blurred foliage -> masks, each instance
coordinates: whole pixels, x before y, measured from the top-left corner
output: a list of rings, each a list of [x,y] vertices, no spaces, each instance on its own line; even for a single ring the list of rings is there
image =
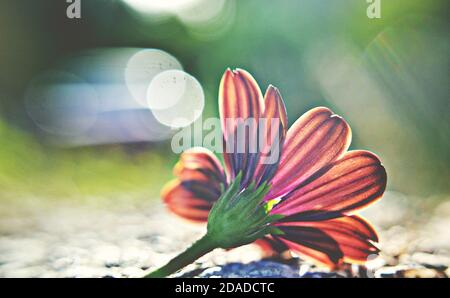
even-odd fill
[[[0,151],[0,181],[2,197],[28,193],[40,196],[60,197],[110,194],[147,189],[149,196],[156,196],[163,182],[168,180],[176,156],[170,152],[168,144],[132,145],[118,145],[72,149],[56,148],[42,141],[36,127],[24,112],[23,97],[27,84],[35,75],[56,65],[70,54],[89,48],[130,46],[162,49],[175,56],[202,84],[207,95],[205,117],[217,114],[217,90],[221,75],[226,67],[242,67],[253,73],[263,89],[270,83],[280,88],[287,105],[290,124],[309,108],[320,105],[329,106],[349,120],[354,132],[353,148],[368,148],[379,154],[388,168],[390,188],[413,194],[426,195],[449,191],[450,165],[449,149],[448,50],[448,0],[382,0],[382,19],[370,21],[366,15],[367,4],[365,0],[302,1],[274,0],[227,1],[233,8],[222,31],[220,25],[197,29],[190,28],[173,16],[158,22],[140,18],[120,1],[82,1],[83,17],[79,21],[65,18],[66,1],[49,0],[39,1],[3,0],[0,4],[0,108],[2,145]],[[356,97],[343,100],[347,95]],[[391,43],[386,47],[383,41]]]
[[[40,199],[45,198],[69,198],[75,200],[81,200],[93,198],[106,198],[129,193],[138,193],[138,199],[152,199],[159,196],[159,187],[170,178],[171,166],[175,163],[161,153],[168,150],[162,146],[158,148],[135,149],[118,145],[95,148],[84,148],[71,150],[54,148],[40,144],[31,136],[16,129],[10,128],[0,121],[0,137],[5,140],[0,148],[0,182],[1,188],[0,199],[19,199],[23,197],[30,196]]]

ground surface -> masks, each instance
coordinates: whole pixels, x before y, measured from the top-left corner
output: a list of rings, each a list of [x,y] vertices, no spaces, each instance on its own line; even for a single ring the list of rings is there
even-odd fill
[[[203,228],[180,220],[165,211],[161,204],[129,203],[126,199],[119,201],[108,207],[91,204],[61,203],[43,203],[39,200],[30,200],[3,206],[0,221],[0,277],[139,277],[157,266],[162,265],[185,248],[203,233]],[[184,269],[174,276],[197,277],[346,277],[354,276],[367,277],[450,277],[450,202],[440,203],[427,212],[418,212],[418,204],[398,194],[388,193],[382,201],[374,205],[365,214],[380,230],[382,256],[369,261],[367,267],[349,266],[336,273],[329,273],[297,258],[288,260],[274,259],[261,260],[261,252],[254,246],[242,247],[228,252],[217,250]]]

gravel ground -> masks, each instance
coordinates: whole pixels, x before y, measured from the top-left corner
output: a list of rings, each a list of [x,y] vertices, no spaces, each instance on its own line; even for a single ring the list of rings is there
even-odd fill
[[[204,227],[186,222],[167,213],[161,204],[126,203],[126,199],[114,203],[114,206],[97,206],[93,204],[57,203],[43,203],[35,198],[16,204],[3,205],[0,221],[0,277],[139,277],[168,261],[202,235]],[[347,265],[338,272],[328,272],[298,258],[261,260],[261,253],[257,247],[251,245],[228,251],[216,250],[174,275],[186,277],[448,277],[450,261],[450,200],[425,213],[415,211],[424,209],[413,205],[412,200],[395,193],[387,193],[384,199],[364,214],[379,228],[381,240],[381,256],[370,260],[366,266]]]

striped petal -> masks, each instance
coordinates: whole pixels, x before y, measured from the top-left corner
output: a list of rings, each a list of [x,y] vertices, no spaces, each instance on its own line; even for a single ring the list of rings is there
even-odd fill
[[[275,255],[279,255],[288,250],[289,250],[289,247],[281,241],[269,235],[264,236],[264,237],[259,239],[254,242],[253,243],[261,248],[267,256]]]
[[[173,180],[166,185],[163,189],[161,195],[169,210],[183,218],[198,222],[206,222],[208,217],[209,211],[212,208],[213,202],[212,198],[198,194],[182,185],[182,183],[178,180]]]
[[[279,227],[279,229],[284,232],[284,235],[278,236],[274,236],[277,240],[281,241],[293,251],[307,258],[331,268],[340,263],[343,259],[343,253],[337,241],[320,229],[313,227],[294,225],[289,226],[285,225]]]
[[[283,145],[287,130],[287,117],[285,105],[278,89],[271,85],[267,89],[264,98],[265,107],[263,115],[263,120],[259,127],[259,134],[260,156],[254,177],[257,183],[265,181],[270,181],[273,177],[278,167],[280,160]]]
[[[221,196],[221,185],[226,186],[226,181],[224,172],[217,158],[209,151],[203,148],[193,148],[185,152],[181,155],[180,160],[174,168],[174,172],[177,178],[166,185],[163,189],[161,194],[164,201],[171,211],[180,216],[193,221],[203,222],[207,221],[208,214],[214,203]]]
[[[306,181],[284,197],[282,201],[272,209],[272,213],[288,215],[309,212],[323,212],[330,214],[348,213],[364,207],[380,198],[385,191],[387,179],[386,172],[379,159],[373,154],[367,151],[359,150],[346,153],[343,157],[317,172]]]
[[[288,130],[278,170],[272,182],[273,186],[266,199],[276,198],[287,193],[299,185],[303,183],[319,170],[338,159],[348,149],[351,139],[351,130],[347,123],[340,117],[336,115],[330,110],[323,107],[319,107],[311,110],[300,117]]]
[[[346,216],[344,217],[319,222],[309,223],[309,225],[320,229],[337,241],[344,255],[344,261],[348,262],[357,263],[365,262],[370,255],[378,254],[379,250],[374,244],[374,243],[378,242],[378,236],[373,227],[364,219],[358,216]]]
[[[306,222],[285,222],[289,220],[287,219],[282,223],[277,226],[287,234],[279,237],[293,240],[293,236],[289,234],[291,230],[295,230],[295,228],[309,228],[319,230],[329,236],[338,244],[339,248],[342,253],[342,257],[344,261],[354,263],[364,263],[370,255],[377,254],[380,250],[373,244],[378,242],[378,237],[372,226],[365,220],[358,216],[344,216],[342,217],[324,221]],[[334,259],[330,256],[330,260]]]
[[[187,150],[180,155],[180,160],[176,165],[174,169],[174,173],[181,181],[198,180],[213,184],[216,189],[220,189],[220,185],[221,183],[226,185],[226,180],[224,171],[220,162],[214,154],[207,149],[200,147],[196,147]]]
[[[258,137],[258,122],[264,108],[263,98],[259,87],[253,77],[246,71],[239,69],[232,71],[228,69],[223,76],[220,84],[219,93],[219,108],[224,139],[224,158],[226,171],[229,181],[233,180],[241,170],[243,174],[242,184],[247,184],[255,170],[259,154],[257,153]]]

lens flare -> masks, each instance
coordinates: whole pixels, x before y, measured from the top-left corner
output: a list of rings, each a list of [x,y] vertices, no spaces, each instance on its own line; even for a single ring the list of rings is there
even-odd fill
[[[178,128],[187,126],[194,122],[203,112],[205,98],[203,89],[199,82],[192,76],[182,71],[176,70],[169,70],[160,74],[153,79],[152,83],[148,89],[147,97],[150,103],[168,102],[174,105],[164,109],[156,109],[152,110],[155,117],[159,122],[169,127]]]
[[[182,70],[182,67],[176,58],[161,50],[155,49],[145,49],[137,52],[129,59],[125,71],[125,81],[128,88],[134,99],[143,107],[147,107],[147,99],[146,101],[147,90],[153,78],[163,71],[170,70]]]
[[[103,48],[84,51],[73,55],[57,66],[59,70],[43,74],[31,81],[25,97],[25,102],[29,116],[53,144],[65,146],[83,146],[87,145],[150,141],[155,142],[170,138],[173,133],[170,126],[165,124],[167,117],[178,117],[178,101],[182,100],[201,112],[203,105],[203,92],[200,87],[192,84],[190,76],[181,71],[181,65],[174,57],[161,50],[136,48]],[[195,116],[188,110],[182,108],[182,113],[187,115],[188,123]],[[165,110],[158,114],[162,121],[152,114],[150,108]],[[174,70],[169,73],[153,82],[155,77],[167,70]],[[200,101],[189,100],[189,93],[193,93]]]
[[[170,108],[177,104],[183,96],[186,90],[186,85],[188,84],[188,80],[186,73],[182,71],[165,71],[156,76],[151,82],[148,88],[147,93],[147,102],[149,107],[153,110],[161,110]]]

